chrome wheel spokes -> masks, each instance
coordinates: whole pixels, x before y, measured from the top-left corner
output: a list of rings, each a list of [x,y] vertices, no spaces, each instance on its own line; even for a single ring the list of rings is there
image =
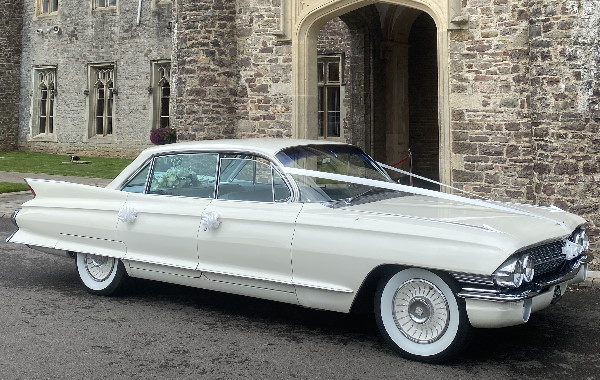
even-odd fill
[[[114,269],[116,265],[117,261],[115,259],[102,256],[87,254],[85,257],[85,267],[87,272],[93,280],[98,281],[102,281],[109,277]]]
[[[400,332],[407,338],[413,342],[425,344],[434,342],[441,338],[445,332],[448,326],[450,318],[449,306],[445,296],[439,288],[430,282],[422,279],[412,279],[403,283],[396,291],[392,301],[392,312],[395,323]]]

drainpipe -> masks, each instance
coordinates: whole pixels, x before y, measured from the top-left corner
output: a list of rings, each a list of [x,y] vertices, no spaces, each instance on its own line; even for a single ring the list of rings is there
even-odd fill
[[[137,25],[139,26],[141,21],[141,16],[142,4],[142,0],[139,0],[138,3],[137,21]]]

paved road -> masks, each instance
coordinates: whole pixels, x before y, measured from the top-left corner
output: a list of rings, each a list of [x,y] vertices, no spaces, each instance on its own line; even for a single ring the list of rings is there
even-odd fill
[[[156,378],[261,379],[388,379],[494,379],[553,378],[600,379],[600,288],[572,289],[555,307],[535,314],[527,325],[499,330],[478,330],[462,360],[451,365],[436,366],[407,361],[393,354],[381,340],[371,317],[310,310],[288,305],[146,281],[134,281],[125,295],[114,298],[92,296],[81,287],[72,260],[40,253],[19,245],[3,243],[13,228],[8,219],[0,219],[0,379],[109,379],[114,378],[147,379]]]

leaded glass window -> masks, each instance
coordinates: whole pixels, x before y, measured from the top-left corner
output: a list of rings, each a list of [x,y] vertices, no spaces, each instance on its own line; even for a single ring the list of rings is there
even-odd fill
[[[317,61],[318,99],[318,132],[320,137],[328,138],[329,137],[340,137],[341,133],[341,87],[342,83],[341,56],[336,55],[330,56],[319,56]]]
[[[169,127],[170,123],[169,118],[170,88],[170,65],[166,64],[159,67],[159,80],[158,84],[159,94],[159,127]]]
[[[38,3],[38,15],[45,15],[54,13],[58,11],[58,0],[38,0],[37,5]]]
[[[35,79],[34,83],[35,89],[35,97],[34,101],[36,108],[34,111],[34,115],[36,118],[34,125],[36,135],[43,134],[54,134],[55,97],[56,93],[56,68],[47,68],[45,69],[35,69]]]
[[[95,0],[95,8],[101,8],[116,7],[117,3],[117,0]]]
[[[153,94],[153,128],[159,128],[170,127],[170,106],[171,84],[171,66],[170,61],[166,60],[152,61],[152,81],[149,89],[149,93]]]
[[[114,88],[115,73],[114,66],[102,66],[92,67],[91,73],[93,82],[90,90],[91,97],[90,102],[92,119],[92,134],[98,136],[107,136],[113,134],[114,104],[115,86]]]

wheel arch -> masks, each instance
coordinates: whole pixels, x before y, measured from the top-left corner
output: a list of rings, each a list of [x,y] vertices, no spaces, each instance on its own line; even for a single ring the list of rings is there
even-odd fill
[[[397,264],[383,264],[371,270],[362,283],[354,299],[350,308],[350,313],[365,314],[373,313],[374,309],[374,300],[377,288],[378,285],[381,279],[392,274],[404,269],[413,268],[425,269],[434,273],[442,278],[450,287],[453,291],[457,292],[460,290],[460,286],[456,280],[446,271],[427,268],[423,268]]]
[[[383,264],[371,270],[371,271],[362,283],[354,299],[350,309],[350,313],[367,314],[373,313],[374,309],[374,299],[378,284],[382,278],[394,272],[407,268],[408,267],[396,264]]]

